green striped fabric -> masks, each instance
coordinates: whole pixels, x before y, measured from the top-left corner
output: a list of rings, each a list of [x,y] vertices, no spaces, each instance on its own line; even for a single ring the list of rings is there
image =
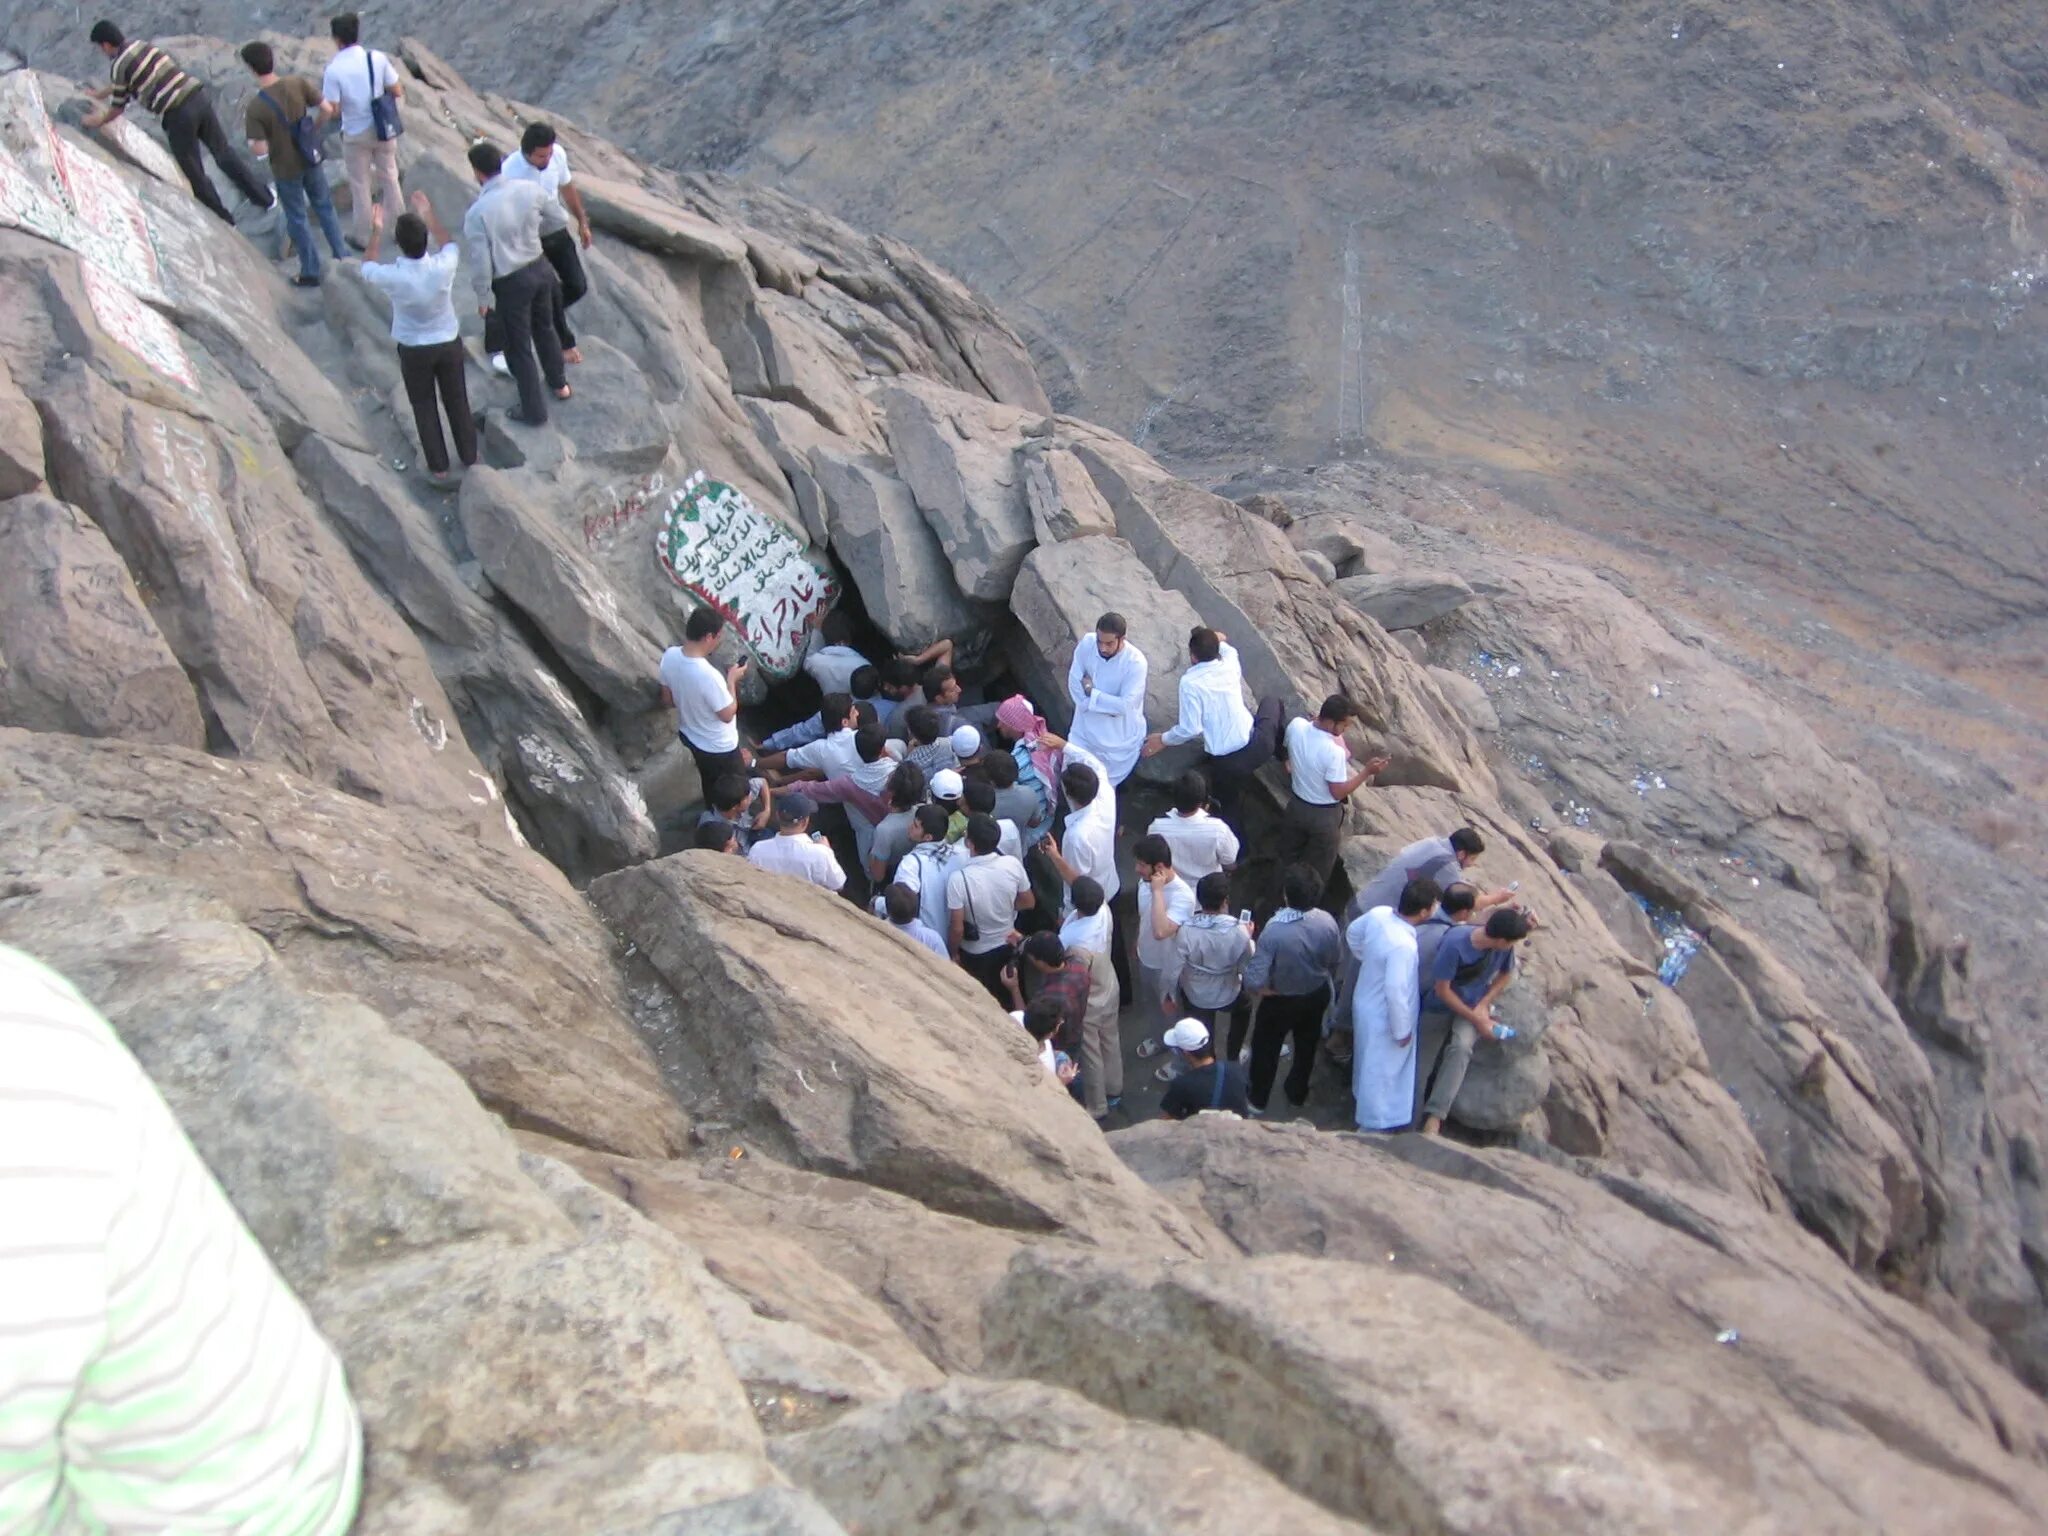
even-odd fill
[[[339,1536],[353,1521],[360,1479],[361,1433],[339,1362],[230,1205],[149,1080],[103,1019],[60,976],[0,946],[0,1536],[88,1533],[231,1533],[235,1536]]]

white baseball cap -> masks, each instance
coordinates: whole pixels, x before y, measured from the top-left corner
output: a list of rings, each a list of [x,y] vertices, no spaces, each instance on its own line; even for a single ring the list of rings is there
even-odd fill
[[[930,782],[930,793],[935,800],[957,800],[964,794],[964,779],[955,769],[942,769],[932,776]]]
[[[981,750],[982,738],[980,731],[974,725],[961,725],[952,732],[950,738],[950,747],[954,754],[963,760],[971,758]]]
[[[1191,1053],[1206,1049],[1211,1041],[1208,1027],[1200,1021],[1192,1018],[1183,1018],[1164,1033],[1163,1040],[1165,1045],[1179,1051]]]

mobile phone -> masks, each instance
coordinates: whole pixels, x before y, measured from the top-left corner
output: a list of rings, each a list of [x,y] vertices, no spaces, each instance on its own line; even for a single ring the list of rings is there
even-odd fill
[[[1239,921],[1241,924],[1248,925],[1252,922],[1252,909],[1241,909],[1239,916]]]

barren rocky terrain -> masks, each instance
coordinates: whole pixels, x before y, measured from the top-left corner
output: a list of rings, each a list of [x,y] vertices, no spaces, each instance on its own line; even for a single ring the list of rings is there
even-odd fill
[[[598,226],[576,398],[539,434],[501,424],[510,387],[473,367],[486,459],[453,496],[422,483],[378,297],[344,268],[314,294],[288,288],[262,217],[225,238],[148,139],[78,131],[89,52],[48,9],[0,6],[0,40],[39,68],[1,74],[0,467],[0,938],[62,968],[109,1015],[344,1359],[370,1435],[364,1532],[1365,1531],[2031,1532],[2048,1504],[2048,1115],[2039,1010],[2041,526],[2019,455],[2041,401],[2028,234],[2038,44],[2002,6],[1585,13],[1574,7],[775,5],[601,11],[542,49],[507,50],[505,15],[461,2],[417,18],[403,174],[454,216],[470,196],[463,147],[556,119]],[[978,675],[1022,678],[1060,720],[1053,680],[1102,606],[1130,612],[1164,711],[1193,619],[1230,631],[1255,689],[1301,704],[1341,686],[1394,766],[1350,810],[1347,870],[1462,821],[1546,920],[1508,1004],[1522,1038],[1479,1055],[1443,1142],[1336,1134],[1328,1083],[1307,1118],[1097,1130],[971,982],[837,899],[678,845],[700,791],[651,674],[688,602],[655,553],[657,527],[699,470],[750,500],[745,536],[837,584],[878,645],[956,636]],[[174,40],[236,115],[248,83],[227,42]],[[206,3],[179,14],[219,30],[277,18]],[[792,689],[756,689],[750,725],[803,707]]]

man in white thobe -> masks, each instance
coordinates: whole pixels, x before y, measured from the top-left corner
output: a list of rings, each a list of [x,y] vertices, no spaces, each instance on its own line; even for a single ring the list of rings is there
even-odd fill
[[[1355,920],[1347,931],[1347,945],[1360,965],[1353,998],[1355,1124],[1363,1132],[1396,1132],[1408,1129],[1412,1119],[1417,1054],[1416,1037],[1420,1000],[1416,928],[1435,911],[1440,893],[1434,882],[1419,878],[1405,886],[1395,907],[1374,907]]]
[[[1086,749],[1105,765],[1111,785],[1120,785],[1134,770],[1146,738],[1145,715],[1149,665],[1143,653],[1126,639],[1127,623],[1122,615],[1112,612],[1101,616],[1093,633],[1077,642],[1069,671],[1068,688],[1075,712],[1067,740]]]

